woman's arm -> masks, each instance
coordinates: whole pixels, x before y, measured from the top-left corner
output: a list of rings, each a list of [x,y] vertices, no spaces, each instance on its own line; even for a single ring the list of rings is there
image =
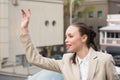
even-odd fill
[[[44,57],[40,55],[34,46],[31,39],[29,34],[28,27],[29,22],[31,13],[29,9],[28,12],[28,14],[25,13],[24,10],[20,10],[22,11],[22,18],[21,27],[21,31],[20,40],[22,44],[26,54],[26,57],[28,61],[29,62],[33,64],[42,68],[55,71],[60,72],[61,72],[60,70],[61,64],[62,66],[62,61],[60,60],[55,60],[47,58]]]

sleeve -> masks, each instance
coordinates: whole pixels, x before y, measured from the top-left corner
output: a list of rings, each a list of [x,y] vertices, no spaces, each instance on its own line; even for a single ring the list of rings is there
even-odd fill
[[[112,56],[110,55],[108,59],[107,58],[106,67],[106,77],[107,79],[105,80],[119,80],[119,78],[117,72],[115,68],[115,63]]]
[[[26,59],[27,57],[28,62],[41,68],[54,71],[61,73],[61,69],[60,69],[62,65],[62,60],[56,60],[44,57],[40,55],[34,46],[32,42],[29,34],[23,34],[25,35],[21,34],[20,36],[20,40],[22,44],[25,51]]]

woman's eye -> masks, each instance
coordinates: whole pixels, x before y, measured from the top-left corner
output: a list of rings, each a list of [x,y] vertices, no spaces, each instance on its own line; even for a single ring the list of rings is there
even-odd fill
[[[71,35],[68,37],[72,38],[74,36]]]

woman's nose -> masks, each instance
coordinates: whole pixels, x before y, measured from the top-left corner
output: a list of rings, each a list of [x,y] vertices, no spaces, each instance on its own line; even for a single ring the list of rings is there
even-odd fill
[[[65,41],[66,44],[68,42],[68,38],[66,38]]]

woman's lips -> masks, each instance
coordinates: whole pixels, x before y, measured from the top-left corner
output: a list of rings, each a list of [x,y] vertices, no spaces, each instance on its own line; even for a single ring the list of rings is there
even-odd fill
[[[66,46],[68,49],[72,46],[70,44],[66,44]]]

